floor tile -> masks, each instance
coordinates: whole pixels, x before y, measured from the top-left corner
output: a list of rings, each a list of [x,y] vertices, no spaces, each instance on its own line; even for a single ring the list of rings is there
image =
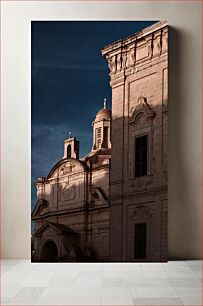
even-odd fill
[[[17,294],[21,289],[22,288],[12,287],[2,287],[1,290],[1,297],[5,299],[6,298],[12,298],[16,296]]]
[[[75,286],[82,287],[93,287],[91,288],[97,287],[101,287],[102,285],[102,279],[100,278],[94,278],[96,279],[90,278],[82,279],[79,277],[75,282]]]
[[[156,263],[150,263],[146,264],[144,266],[144,263],[141,267],[143,271],[148,272],[158,272],[163,271],[164,273],[164,268],[162,264]]]
[[[163,263],[165,267],[167,265],[170,266],[168,265],[173,266],[186,266],[187,264],[188,263],[184,260],[175,260],[171,261],[166,262],[168,263]]]
[[[133,297],[147,298],[151,298],[168,297],[172,298],[175,297],[179,297],[176,291],[173,287],[136,287],[133,292]]]
[[[185,263],[190,266],[193,265],[202,265],[202,260],[186,260]]]
[[[59,264],[55,263],[41,263],[39,264],[33,264],[33,271],[39,271],[39,272],[43,271],[54,272],[58,270],[59,268]]]
[[[181,299],[179,298],[134,298],[134,305],[148,305],[152,306],[161,305],[168,305],[172,306],[173,305],[183,305],[183,303]]]
[[[114,263],[116,264],[103,264],[103,270],[104,274],[106,272],[118,273],[117,272],[123,273],[122,272],[126,273],[127,272],[138,273],[142,273],[142,268],[139,264],[133,263],[135,264],[128,263],[122,264],[118,263],[120,264]]]
[[[36,305],[51,305],[55,306],[62,305],[78,305],[83,306],[81,305],[87,306],[92,305],[97,306],[101,305],[101,298],[95,298],[85,297],[81,298],[77,297],[73,298],[72,297],[60,298],[62,297],[54,298],[50,298],[40,297],[35,304]]]
[[[192,306],[203,305],[202,298],[200,297],[182,297],[181,299],[183,303],[183,305],[188,305]]]
[[[102,305],[106,305],[111,306],[109,305],[121,306],[128,305],[126,306],[134,305],[133,299],[131,297],[121,298],[122,297],[113,298],[107,297],[109,298],[103,298],[102,296]]]
[[[20,282],[19,282],[18,286],[23,287],[46,287],[50,281],[53,277],[54,276],[54,272],[52,271],[32,271],[31,273]]]
[[[50,264],[42,263],[32,263],[28,260],[3,260],[1,263],[1,281],[2,285],[3,305],[85,305],[135,305],[164,305],[202,305],[202,276],[202,261],[176,261],[165,263],[134,263],[115,264],[109,263],[99,264],[81,263],[77,264],[73,263],[54,263]]]
[[[164,271],[152,271],[154,272],[150,271],[144,271],[143,274],[144,277],[149,278],[168,278],[168,274]]]
[[[191,273],[191,270],[189,266],[185,265],[167,265],[162,268],[167,272],[184,272]]]
[[[133,287],[170,287],[171,285],[171,283],[169,279],[167,278],[134,278],[136,279],[130,278],[132,279],[128,278],[130,279],[123,279],[124,282],[125,280],[126,286]]]
[[[202,272],[193,271],[193,272],[197,278],[202,279]]]
[[[78,296],[81,298],[85,298],[89,297],[94,298],[100,298],[101,296],[101,288],[93,287],[95,288],[87,287],[82,287],[77,286],[70,288],[71,287],[66,288],[50,289],[45,289],[42,295],[42,297],[51,298],[55,298],[59,297],[64,298],[78,298]]]
[[[13,298],[6,301],[4,305],[14,305],[12,306],[16,305],[14,306],[19,305],[24,305],[28,306],[33,305],[35,304],[38,298],[36,297],[30,297],[28,298]]]
[[[123,284],[123,279],[121,278],[103,278],[102,281],[102,287],[121,287],[125,286],[124,287],[128,285]]]
[[[15,297],[20,299],[21,298],[30,298],[28,297],[35,298],[39,298],[42,294],[45,288],[41,287],[25,287],[21,289],[20,290]]]
[[[171,283],[173,287],[200,287],[202,283],[200,279],[196,278],[188,278],[190,279],[184,278],[170,278],[169,280]]]
[[[200,264],[196,264],[198,265],[192,265],[188,266],[191,271],[200,272],[202,272],[202,265]]]
[[[131,292],[130,288],[118,287],[103,287],[102,290],[102,298],[129,298],[127,297],[131,296]]]
[[[190,278],[197,278],[197,275],[191,271],[192,272],[186,272],[175,271],[171,272],[167,272],[168,277],[171,278],[183,278],[181,279],[185,278],[189,279]]]
[[[59,277],[68,278],[66,279],[71,278],[71,279],[75,278],[75,279],[79,277],[80,271],[69,271],[65,269],[66,270],[60,270],[62,269],[58,270],[57,270],[54,275],[54,277]]]
[[[48,289],[55,288],[65,288],[74,286],[77,278],[73,278],[57,277],[53,277],[47,285],[46,288],[50,288]]]
[[[127,271],[124,270],[120,271],[116,270],[118,271],[113,271],[109,270],[111,271],[104,271],[103,274],[103,278],[128,278],[143,277],[143,275],[144,275],[142,271],[136,271],[136,272],[131,270]]]
[[[181,298],[184,297],[189,297],[187,298],[194,297],[201,297],[202,295],[202,287],[176,287],[176,291]]]
[[[85,272],[86,271],[96,271],[101,272],[102,270],[102,264],[88,263],[84,263],[86,264],[82,264],[81,269],[81,271]]]

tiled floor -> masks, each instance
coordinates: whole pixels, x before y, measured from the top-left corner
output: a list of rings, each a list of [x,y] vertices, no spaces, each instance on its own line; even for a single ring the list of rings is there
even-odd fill
[[[202,261],[177,261],[166,263],[107,264],[72,264],[61,263],[55,264],[31,263],[27,260],[2,260],[1,263],[1,305],[107,305],[202,305]]]

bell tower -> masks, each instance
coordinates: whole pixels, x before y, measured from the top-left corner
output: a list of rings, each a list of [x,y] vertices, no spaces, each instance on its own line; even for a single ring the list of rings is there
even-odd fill
[[[79,159],[79,142],[76,138],[71,136],[71,132],[69,132],[69,138],[64,141],[64,154],[63,159],[66,158],[72,158]]]
[[[104,106],[97,114],[95,119],[92,124],[93,128],[93,145],[92,150],[102,149],[107,149],[111,148],[111,110],[107,108],[107,102],[105,97],[104,100]]]

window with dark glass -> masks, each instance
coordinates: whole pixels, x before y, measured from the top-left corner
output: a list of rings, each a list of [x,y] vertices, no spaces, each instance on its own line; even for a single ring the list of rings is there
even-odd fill
[[[67,158],[71,158],[71,146],[70,143],[67,147]]]
[[[142,259],[146,258],[146,243],[147,239],[146,234],[146,223],[137,223],[139,224],[135,224],[134,231],[134,259]]]
[[[103,143],[103,147],[107,148],[108,146],[108,127],[104,127],[104,132]]]
[[[146,135],[138,137],[135,140],[135,177],[147,175],[147,168],[148,150],[148,136]]]

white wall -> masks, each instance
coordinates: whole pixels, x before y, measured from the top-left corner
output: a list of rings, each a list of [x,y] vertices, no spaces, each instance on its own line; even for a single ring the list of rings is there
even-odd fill
[[[30,42],[30,20],[68,20],[72,19],[129,20],[168,20],[171,27],[170,40],[169,102],[170,106],[169,114],[169,258],[201,258],[201,168],[201,51],[201,1],[167,1],[125,1],[121,2],[109,1],[93,1],[85,2],[67,1],[61,2],[55,1],[5,1],[1,3],[2,9],[2,47],[1,51],[2,59],[1,81],[2,85],[2,129],[1,144],[2,148],[1,205],[1,249],[3,258],[30,258],[30,250],[30,162],[30,72],[29,68]]]

